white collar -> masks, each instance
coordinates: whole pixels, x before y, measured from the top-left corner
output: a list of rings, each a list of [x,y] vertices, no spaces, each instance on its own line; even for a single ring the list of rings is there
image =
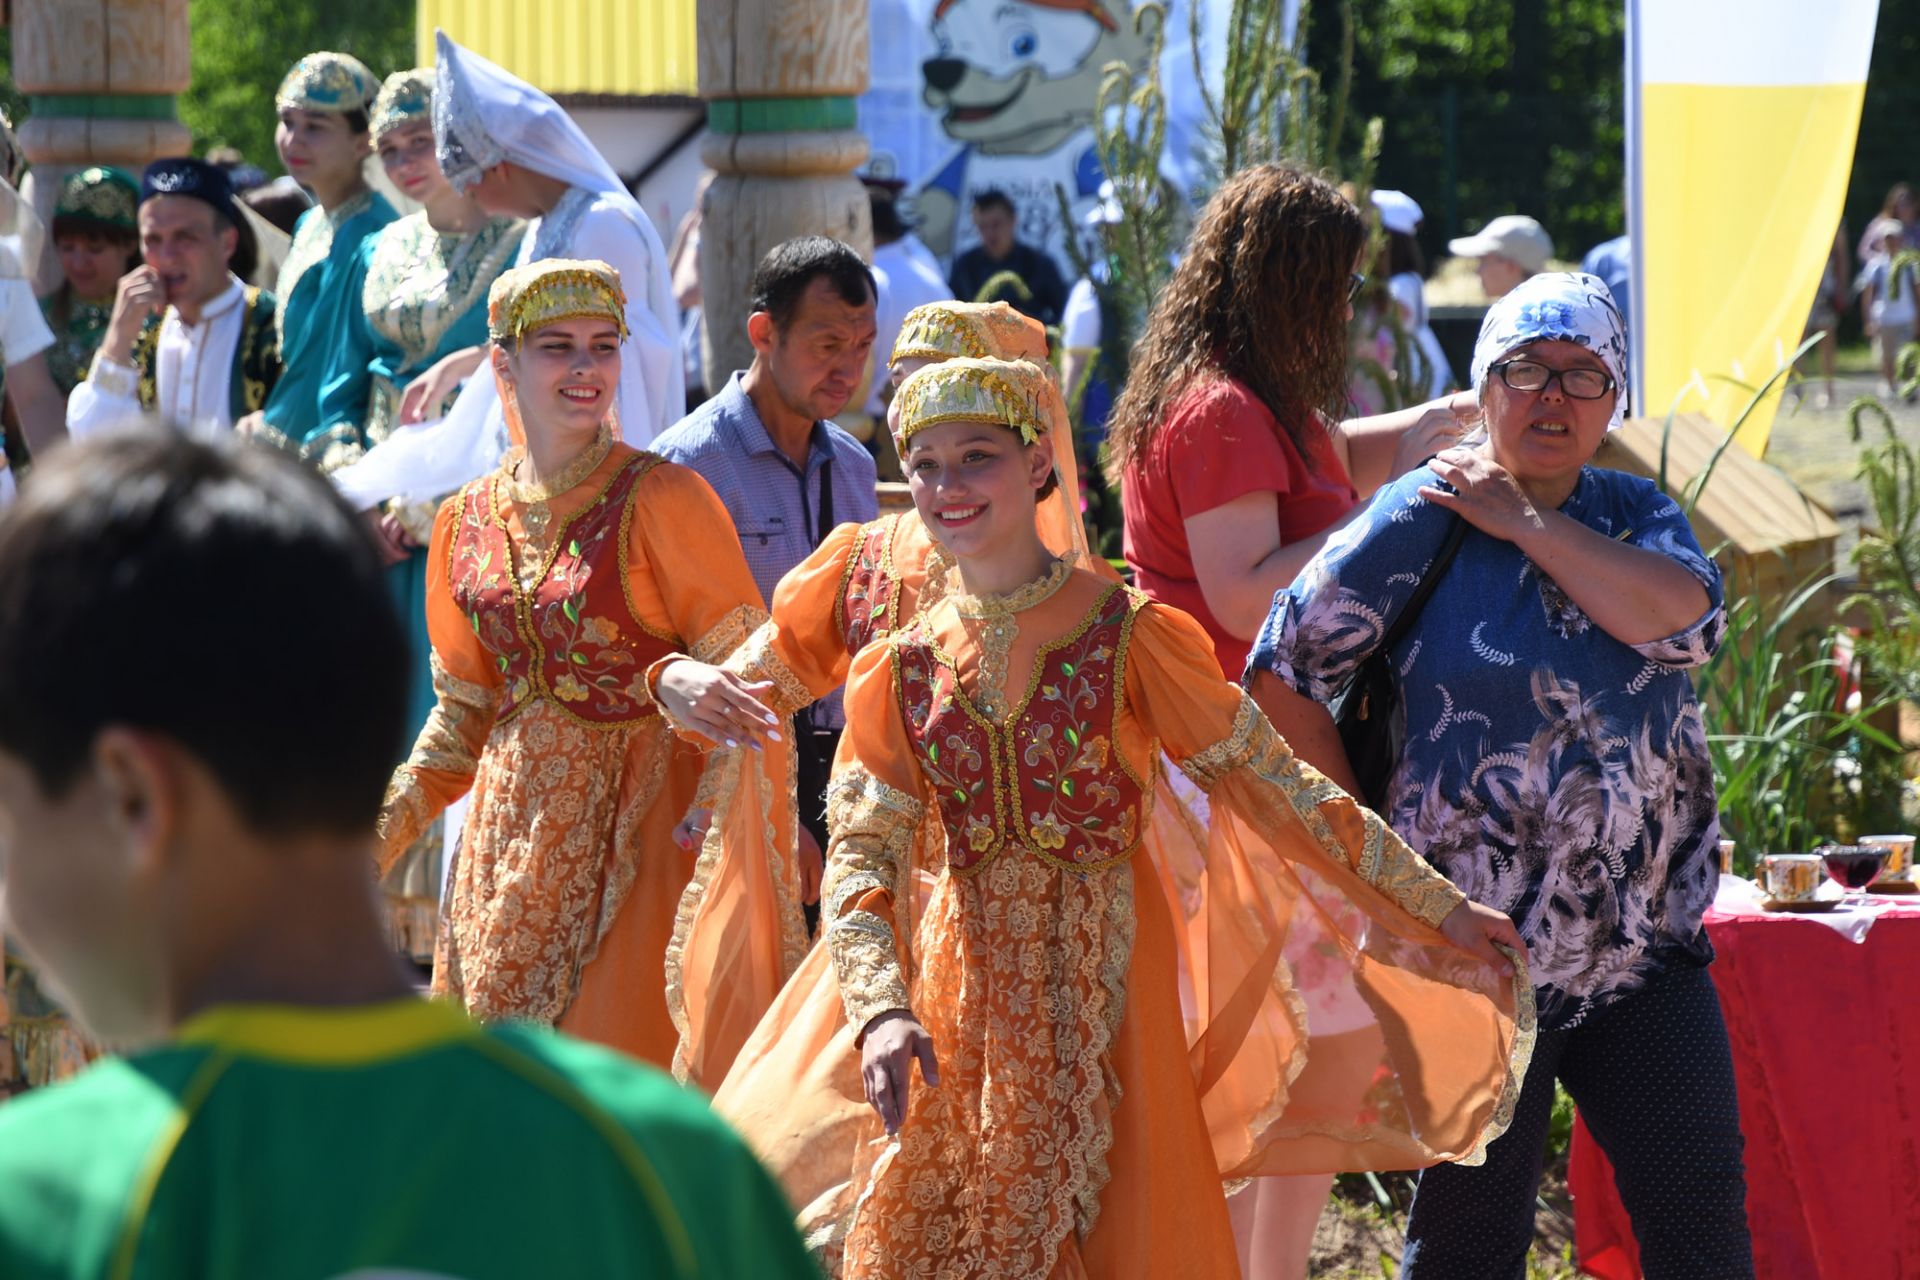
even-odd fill
[[[202,308],[199,324],[188,324],[176,309],[172,313],[173,317],[183,328],[196,329],[220,317],[242,302],[245,295],[245,284],[230,272],[228,287],[212,301]]]

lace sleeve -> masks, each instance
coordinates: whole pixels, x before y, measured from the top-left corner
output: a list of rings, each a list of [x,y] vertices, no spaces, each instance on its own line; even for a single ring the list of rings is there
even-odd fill
[[[922,802],[855,765],[842,768],[835,777],[828,799],[828,818],[832,833],[823,886],[823,915],[826,944],[832,957],[850,1024],[860,1033],[879,1014],[910,1006],[897,946],[892,907],[899,886],[898,877],[922,815]]]
[[[1436,927],[1466,899],[1463,893],[1402,841],[1377,815],[1359,804],[1342,789],[1296,756],[1244,692],[1229,736],[1177,762],[1195,783],[1211,793],[1233,778],[1252,784],[1234,788],[1234,799],[1257,828],[1271,828],[1298,822],[1329,857],[1345,864],[1415,918]],[[1358,820],[1359,839],[1340,839],[1335,826],[1352,830]]]
[[[383,804],[377,830],[381,841],[380,870],[383,875],[446,806],[469,789],[477,769],[479,756],[494,723],[501,695],[500,689],[459,679],[447,671],[436,654],[430,663],[436,703],[406,762],[396,769]]]
[[[816,695],[782,657],[777,646],[778,624],[771,618],[760,625],[721,666],[749,682],[770,682],[773,686],[769,708],[775,715],[785,719],[815,701]]]

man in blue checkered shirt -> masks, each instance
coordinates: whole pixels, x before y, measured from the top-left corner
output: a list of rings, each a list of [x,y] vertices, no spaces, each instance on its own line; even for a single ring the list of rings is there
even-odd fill
[[[651,450],[696,470],[710,483],[728,509],[763,599],[770,603],[779,579],[812,553],[836,524],[877,518],[876,468],[864,445],[830,422],[866,384],[868,362],[875,339],[877,291],[869,268],[852,247],[813,235],[779,244],[760,261],[751,280],[747,331],[756,353],[750,368],[735,372],[713,398],[651,442]],[[799,713],[795,727],[797,778],[802,824],[823,849],[826,842],[824,799],[827,778],[844,719],[839,692]]]

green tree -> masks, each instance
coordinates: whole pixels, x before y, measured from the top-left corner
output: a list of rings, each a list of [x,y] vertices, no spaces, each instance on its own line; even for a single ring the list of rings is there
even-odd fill
[[[1406,190],[1420,200],[1427,214],[1419,238],[1430,257],[1444,250],[1445,239],[1468,233],[1500,213],[1527,213],[1540,219],[1553,237],[1559,256],[1576,260],[1587,248],[1624,230],[1624,7],[1616,0],[1353,0],[1351,106],[1340,151],[1358,151],[1365,122],[1378,117],[1385,126],[1373,185]],[[1345,36],[1332,9],[1311,9],[1307,61],[1328,82],[1339,72]]]
[[[272,138],[276,124],[272,97],[286,71],[305,53],[323,49],[351,53],[380,76],[415,65],[415,6],[405,0],[330,0],[322,5],[305,0],[192,0],[190,11],[192,38],[192,83],[179,104],[183,121],[192,130],[196,152],[218,144],[237,147],[249,161],[273,173],[279,169]]]

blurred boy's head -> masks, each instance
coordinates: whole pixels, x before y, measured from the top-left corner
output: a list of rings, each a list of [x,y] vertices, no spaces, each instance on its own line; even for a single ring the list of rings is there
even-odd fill
[[[318,861],[335,867],[364,858],[403,732],[407,657],[379,560],[359,520],[315,473],[261,446],[212,445],[162,431],[137,431],[60,450],[43,462],[0,523],[0,816],[7,927],[84,1022],[105,1039],[137,1041],[167,1030],[179,987],[256,921],[268,890],[297,881]]]

